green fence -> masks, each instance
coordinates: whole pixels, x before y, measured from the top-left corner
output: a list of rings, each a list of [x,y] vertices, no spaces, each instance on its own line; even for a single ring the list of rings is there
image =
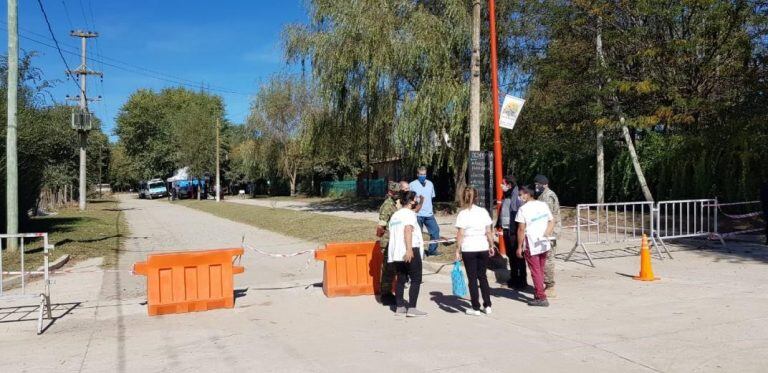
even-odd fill
[[[384,196],[386,193],[386,181],[383,179],[373,179],[369,180],[363,180],[359,182],[354,180],[340,181],[327,181],[321,183],[321,195],[327,197],[344,197],[365,196],[365,191],[367,187],[369,197],[370,196]]]

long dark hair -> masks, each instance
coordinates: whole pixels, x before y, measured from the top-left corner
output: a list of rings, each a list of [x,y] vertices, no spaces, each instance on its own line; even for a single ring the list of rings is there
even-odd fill
[[[400,191],[399,194],[399,199],[401,206],[405,207],[409,204],[415,201],[416,193],[413,191]]]
[[[462,205],[463,208],[468,209],[477,202],[478,193],[475,187],[469,186],[464,188],[461,199]]]

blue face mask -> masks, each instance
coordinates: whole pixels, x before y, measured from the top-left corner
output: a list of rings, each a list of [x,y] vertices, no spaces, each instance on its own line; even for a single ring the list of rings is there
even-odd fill
[[[419,174],[418,179],[423,185],[425,183],[427,178],[426,179],[426,175],[420,175]]]

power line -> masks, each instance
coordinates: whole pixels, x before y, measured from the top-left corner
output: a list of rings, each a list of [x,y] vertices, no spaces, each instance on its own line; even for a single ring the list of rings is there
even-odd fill
[[[135,65],[102,55],[100,59],[96,58],[88,57],[87,60],[124,71],[179,85],[197,89],[201,88],[200,83],[184,78],[178,77]],[[212,86],[208,86],[207,90],[223,93],[240,95],[245,96],[250,96],[250,94]],[[20,33],[20,37],[27,40],[47,47],[59,49],[55,45],[24,35]],[[81,53],[61,47],[62,52],[78,56]],[[24,30],[26,33],[35,35],[50,40],[48,37],[29,30]],[[5,24],[1,19],[0,23]],[[113,61],[114,63],[106,62]]]
[[[88,20],[85,12],[85,8],[83,5],[82,0],[79,0],[79,4],[82,16],[83,16],[83,20],[88,28],[90,29],[94,29],[88,24]]]
[[[70,29],[75,29],[67,7],[64,0],[62,0],[61,3],[64,9],[65,14],[70,27]]]
[[[69,66],[66,60],[63,55],[62,51],[53,31],[52,27],[45,10],[41,0],[37,0],[38,3],[52,39],[53,39],[54,43],[60,57],[66,68],[68,80],[71,75]],[[80,91],[82,91],[80,84],[74,79],[71,80],[73,81]]]

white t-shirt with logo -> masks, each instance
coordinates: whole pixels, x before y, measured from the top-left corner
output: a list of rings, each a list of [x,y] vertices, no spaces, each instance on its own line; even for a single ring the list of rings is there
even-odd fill
[[[545,252],[551,249],[550,241],[545,236],[545,234],[549,221],[553,220],[553,216],[547,204],[541,201],[535,200],[527,202],[520,207],[515,219],[516,222],[526,224],[525,230],[525,234],[528,244],[527,246],[531,255],[537,255]]]
[[[486,230],[493,222],[487,210],[473,204],[469,209],[465,209],[459,212],[455,224],[456,228],[463,229],[463,239],[461,247],[461,252],[474,252],[489,251],[489,246],[486,234]]]
[[[402,262],[407,251],[411,249],[405,247],[405,228],[409,226],[413,227],[412,236],[412,247],[420,248],[420,255],[423,257],[424,252],[423,247],[423,239],[417,219],[417,215],[413,210],[405,208],[401,208],[391,216],[388,226],[389,235],[388,252],[388,262]]]

